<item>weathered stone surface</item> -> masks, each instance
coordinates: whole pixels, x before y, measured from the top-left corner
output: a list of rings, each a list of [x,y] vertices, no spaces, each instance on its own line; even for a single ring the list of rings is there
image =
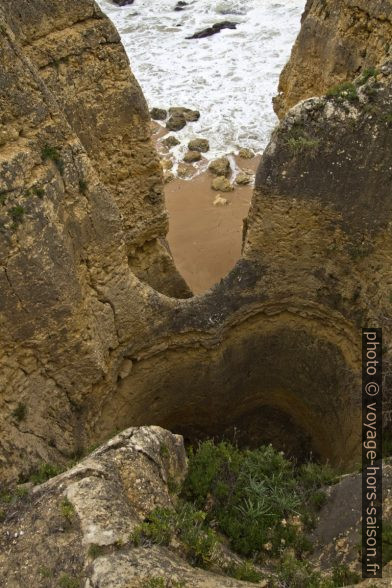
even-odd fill
[[[224,29],[236,29],[238,23],[230,21],[222,21],[224,22],[217,23],[201,31],[195,33],[191,36],[186,39],[200,39],[208,37],[218,33]]]
[[[218,176],[213,179],[213,180],[211,185],[213,190],[218,191],[226,192],[230,192],[234,190],[234,188],[231,183],[226,177],[222,176]]]
[[[209,165],[208,169],[213,175],[220,176],[229,177],[231,173],[231,168],[229,159],[226,157],[222,157],[212,161]]]
[[[210,147],[209,145],[209,141],[206,139],[197,138],[192,140],[188,143],[188,149],[192,151],[198,151],[202,153],[208,152]]]
[[[177,113],[171,115],[166,124],[166,128],[171,131],[178,131],[185,127],[187,122],[184,115],[181,113]]]
[[[246,148],[241,148],[239,151],[239,157],[245,159],[251,159],[255,157],[255,153],[250,149]]]
[[[200,119],[200,112],[196,110],[194,110],[184,107],[170,107],[169,110],[170,115],[175,116],[179,115],[183,115],[184,116],[186,121],[189,122],[194,122]]]
[[[169,136],[162,140],[162,144],[169,148],[176,146],[180,144],[180,141],[173,135],[169,135]]]
[[[236,175],[236,180],[235,180],[238,185],[247,185],[251,183],[253,178],[252,179],[252,175],[249,173],[243,172],[239,172],[237,176]]]
[[[195,151],[197,150],[193,151],[188,151],[184,156],[183,160],[187,163],[192,163],[197,162],[201,160],[201,155],[200,151]]]
[[[150,112],[151,118],[154,120],[166,120],[167,116],[167,112],[165,109],[157,108],[152,108]]]
[[[283,116],[289,108],[304,99],[325,94],[329,88],[338,83],[353,79],[368,68],[375,68],[386,60],[391,49],[392,25],[392,4],[391,0],[328,0],[308,0],[302,19],[301,29],[290,58],[280,77],[279,94],[274,100],[274,108],[279,117]]]

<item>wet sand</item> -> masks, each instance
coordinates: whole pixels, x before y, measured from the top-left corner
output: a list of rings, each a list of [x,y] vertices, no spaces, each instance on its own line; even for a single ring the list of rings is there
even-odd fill
[[[166,206],[169,213],[169,226],[168,241],[177,267],[195,294],[200,294],[209,289],[230,271],[241,255],[243,220],[247,215],[253,190],[252,186],[236,186],[234,191],[227,193],[217,192],[211,189],[212,174],[206,172],[188,181],[177,179],[165,185]],[[249,160],[237,160],[242,169],[256,170],[260,157]],[[218,194],[229,202],[227,206],[214,206],[213,202]]]

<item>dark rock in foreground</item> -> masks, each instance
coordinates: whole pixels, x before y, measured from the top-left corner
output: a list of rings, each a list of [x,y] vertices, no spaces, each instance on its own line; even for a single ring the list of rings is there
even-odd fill
[[[150,115],[153,120],[166,120],[167,116],[167,112],[165,109],[157,108],[152,108],[150,112]]]
[[[214,25],[196,33],[190,37],[187,37],[187,39],[196,39],[205,38],[213,35],[219,32],[224,29],[236,29],[238,23],[233,22],[229,21],[225,21],[223,22],[214,24]]]
[[[175,5],[174,11],[183,11],[188,5],[187,3],[181,0]]]
[[[119,6],[123,6],[130,5],[134,3],[134,0],[112,0],[114,4],[118,5]]]

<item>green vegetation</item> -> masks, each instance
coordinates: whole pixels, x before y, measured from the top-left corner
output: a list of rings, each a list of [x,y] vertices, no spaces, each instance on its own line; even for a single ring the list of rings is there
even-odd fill
[[[75,510],[73,506],[67,498],[65,498],[61,503],[60,507],[62,516],[65,518],[68,523],[72,523],[73,520],[75,515]]]
[[[2,193],[1,195],[0,193],[0,204],[3,205],[5,204],[7,199],[7,195],[6,193]]]
[[[27,408],[25,404],[20,402],[19,402],[17,406],[13,412],[12,411],[12,416],[19,422],[24,421],[26,417],[27,412]]]
[[[29,481],[36,485],[41,484],[45,482],[49,479],[58,475],[64,471],[61,467],[46,463],[42,463],[29,477]]]
[[[316,139],[311,139],[305,136],[300,137],[291,137],[287,140],[287,144],[290,149],[295,153],[300,153],[304,151],[312,151],[318,147],[320,143],[320,141]]]
[[[356,87],[352,82],[343,82],[343,83],[336,85],[329,89],[327,93],[327,97],[332,98],[338,101],[343,102],[345,101],[354,102],[358,100],[358,95]]]
[[[181,502],[176,510],[165,508],[157,508],[151,512],[147,519],[133,531],[131,539],[136,545],[145,544],[149,542],[161,545],[168,545],[175,536],[183,545],[187,559],[192,565],[207,568],[216,560],[216,550],[218,542],[216,533],[205,524],[206,513],[199,511],[190,503]]]
[[[42,188],[36,187],[33,189],[33,193],[38,197],[42,199],[43,198],[45,194],[45,190]]]
[[[104,547],[100,545],[95,544],[91,544],[89,547],[88,552],[89,557],[90,557],[93,559],[95,559],[100,556],[104,553]]]
[[[80,581],[74,577],[67,574],[63,574],[59,579],[59,580],[58,584],[60,588],[79,588],[80,586]]]
[[[357,86],[363,86],[370,78],[375,77],[379,74],[378,70],[374,67],[369,67],[362,72],[361,76],[357,82],[356,81]]]
[[[161,457],[166,458],[167,458],[171,455],[170,454],[168,447],[164,444],[161,444],[160,447],[160,453]]]
[[[355,584],[360,581],[360,576],[350,571],[346,565],[340,565],[333,570],[332,576],[328,577],[324,577],[317,571],[313,570],[309,562],[298,560],[292,552],[282,559],[277,572],[278,581],[271,585],[277,588],[283,586],[288,586],[291,588],[338,588]]]
[[[64,170],[64,163],[57,148],[56,148],[47,144],[43,148],[41,154],[42,160],[45,161],[49,160],[53,161],[61,174],[63,174]]]
[[[149,578],[143,581],[140,588],[186,588],[185,582],[182,581],[178,581],[167,579],[161,576],[157,576],[155,577]]]
[[[216,445],[210,441],[202,443],[196,451],[190,450],[189,472],[183,488],[184,497],[195,504],[197,509],[204,509],[209,502],[213,505],[208,509],[207,522],[216,521],[219,530],[229,538],[232,549],[245,556],[260,556],[262,552],[272,555],[279,555],[282,545],[293,547],[298,555],[308,550],[310,546],[303,532],[307,522],[311,522],[315,509],[321,505],[319,490],[321,486],[335,482],[336,476],[330,467],[311,463],[295,468],[293,463],[269,446],[253,450],[242,451],[230,444],[223,442]]]
[[[391,561],[392,561],[392,522],[387,521],[383,521],[382,538],[383,561],[383,565],[385,565]]]
[[[246,561],[241,564],[237,565],[232,565],[225,569],[225,573],[229,576],[239,580],[253,583],[257,583],[262,579],[262,575],[260,573],[251,562]]]
[[[17,205],[8,210],[8,213],[11,218],[13,222],[13,228],[17,228],[17,227],[23,220],[25,212],[25,210],[22,206],[18,205]]]

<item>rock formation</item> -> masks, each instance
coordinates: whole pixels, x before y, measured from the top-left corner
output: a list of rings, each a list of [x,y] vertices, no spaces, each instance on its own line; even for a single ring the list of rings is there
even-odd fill
[[[333,85],[352,79],[368,68],[374,68],[382,64],[391,53],[392,23],[392,13],[390,0],[317,0],[308,0],[302,19],[302,28],[292,51],[291,58],[281,74],[278,96],[274,100],[275,111],[280,118],[294,105],[303,99],[324,94]]]
[[[391,219],[390,182],[392,74],[390,63],[346,90],[302,103],[289,112],[275,132],[261,162],[250,214],[245,224],[243,255],[229,275],[204,296],[182,300],[189,294],[165,246],[167,217],[163,202],[161,169],[149,138],[147,109],[114,29],[91,0],[53,2],[0,0],[1,15],[0,240],[0,478],[8,482],[27,475],[42,462],[63,463],[128,426],[161,425],[190,439],[236,434],[239,441],[253,446],[265,441],[300,457],[313,453],[344,467],[358,463],[360,444],[360,326],[375,324],[389,327],[392,242],[389,229]],[[388,379],[390,351],[386,349],[385,375]]]

